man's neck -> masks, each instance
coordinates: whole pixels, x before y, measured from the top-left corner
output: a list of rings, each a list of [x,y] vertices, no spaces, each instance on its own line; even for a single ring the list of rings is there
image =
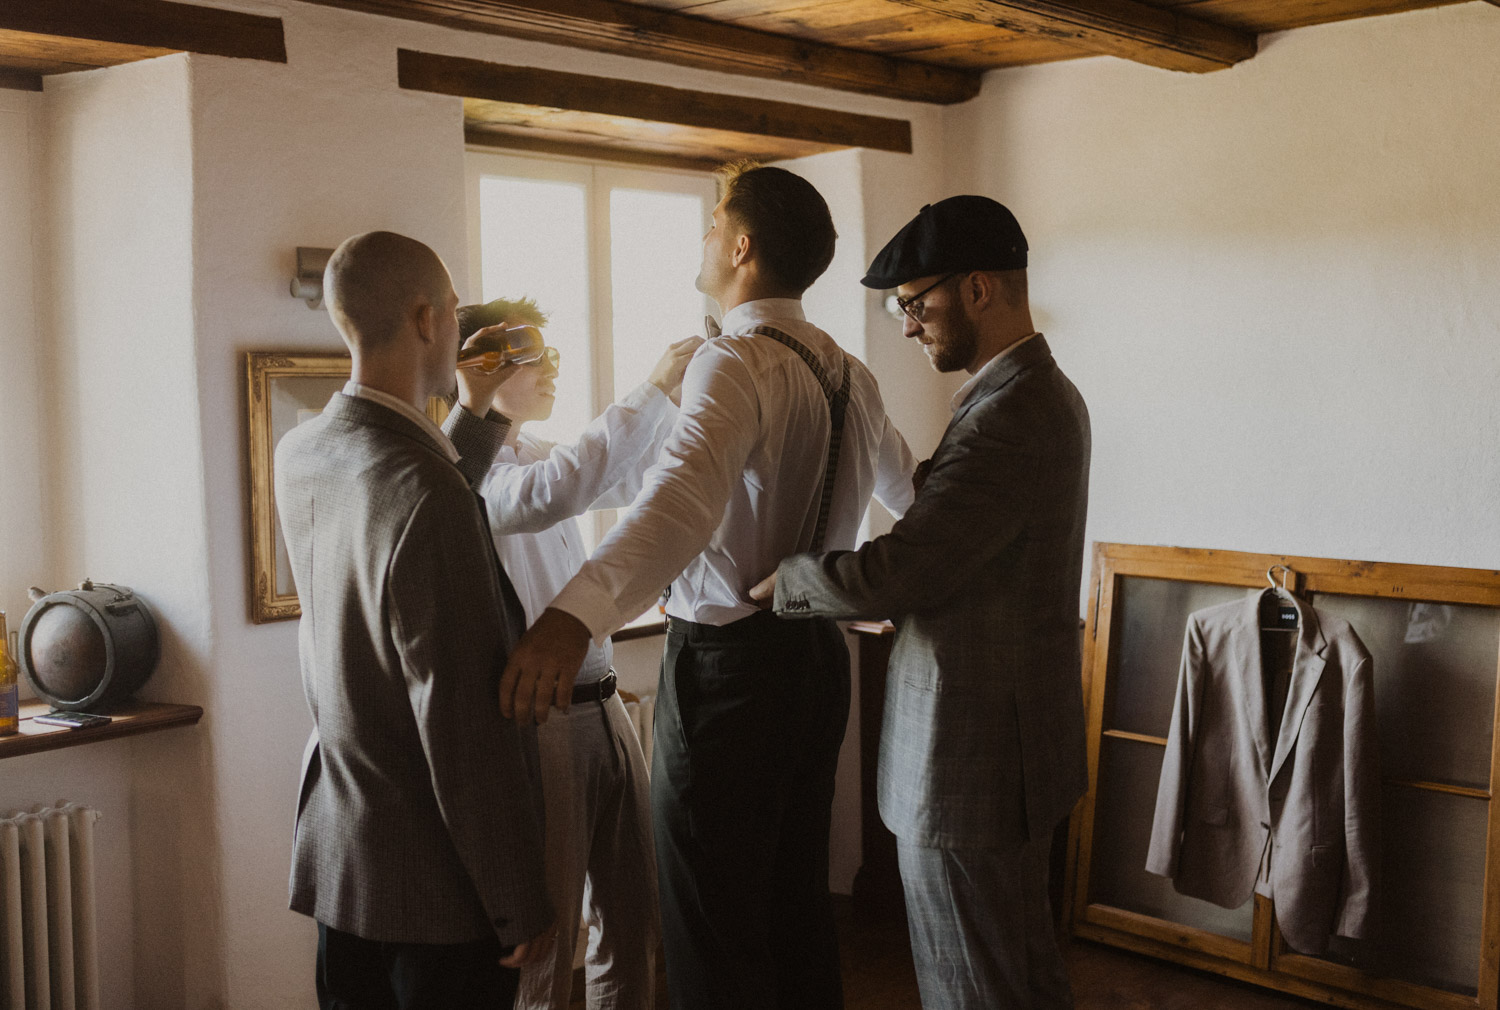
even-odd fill
[[[388,359],[362,357],[356,356],[353,360],[351,370],[351,380],[358,384],[390,395],[409,403],[418,411],[424,410],[428,399],[427,393],[421,381],[420,371],[408,362],[400,362]]]
[[[1019,342],[1036,333],[1029,312],[1008,319],[999,325],[987,329],[981,328],[978,340],[977,352],[973,361],[965,369],[971,376],[978,373],[989,362]]]
[[[721,315],[726,314],[739,306],[748,302],[774,298],[789,299],[800,299],[801,294],[777,290],[767,285],[756,283],[733,284],[719,296],[713,296],[721,311]]]

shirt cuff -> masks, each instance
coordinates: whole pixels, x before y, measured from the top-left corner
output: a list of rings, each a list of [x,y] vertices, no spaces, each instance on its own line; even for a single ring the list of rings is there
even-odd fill
[[[625,622],[619,615],[619,609],[612,594],[602,588],[587,582],[579,575],[570,580],[548,606],[567,613],[579,620],[588,630],[595,645],[602,647],[612,633],[622,627]]]

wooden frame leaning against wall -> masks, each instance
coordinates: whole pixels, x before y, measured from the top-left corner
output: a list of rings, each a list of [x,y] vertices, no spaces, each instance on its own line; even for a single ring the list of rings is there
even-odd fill
[[[1083,660],[1090,787],[1070,822],[1065,906],[1072,934],[1342,1007],[1496,1010],[1500,986],[1500,807],[1492,800],[1493,783],[1500,778],[1500,717],[1495,698],[1500,662],[1500,572],[1482,570],[1101,543],[1096,545]],[[1275,564],[1292,570],[1287,587],[1316,609],[1348,619],[1374,657],[1384,842],[1378,937],[1362,948],[1336,937],[1327,954],[1315,957],[1291,950],[1278,929],[1273,899],[1258,895],[1240,909],[1228,910],[1176,893],[1168,879],[1147,874],[1144,865],[1187,612],[1266,589],[1266,572]]]

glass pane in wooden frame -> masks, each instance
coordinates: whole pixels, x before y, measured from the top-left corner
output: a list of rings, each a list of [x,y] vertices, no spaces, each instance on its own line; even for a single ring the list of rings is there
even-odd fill
[[[1484,858],[1489,803],[1482,800],[1412,788],[1387,787],[1382,797],[1382,863],[1377,938],[1363,958],[1356,942],[1335,936],[1325,959],[1347,965],[1359,964],[1386,977],[1469,996],[1477,995],[1482,941]]]
[[[1349,620],[1375,661],[1375,698],[1379,721],[1381,772],[1386,779],[1433,782],[1488,791],[1493,741],[1497,666],[1500,662],[1500,610],[1487,607],[1430,603],[1318,593],[1313,601],[1316,608]]]
[[[1254,590],[1231,586],[1140,577],[1121,577],[1116,588],[1111,642],[1114,653],[1104,728],[1161,737],[1167,736],[1174,699],[1188,614],[1194,611],[1245,597]]]
[[[1152,743],[1106,738],[1101,743],[1089,886],[1089,901],[1147,915],[1248,943],[1252,939],[1253,899],[1237,909],[1224,909],[1210,903],[1179,894],[1169,879],[1145,871],[1145,866],[1164,748]]]

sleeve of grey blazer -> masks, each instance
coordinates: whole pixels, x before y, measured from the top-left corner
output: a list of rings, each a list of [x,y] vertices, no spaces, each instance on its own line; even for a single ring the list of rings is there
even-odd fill
[[[1003,402],[990,409],[975,409],[950,432],[919,495],[891,531],[853,552],[793,556],[780,564],[774,609],[785,616],[812,614],[842,618],[893,618],[910,612],[940,609],[1017,538],[1032,516],[1052,440],[1022,408]]]
[[[480,419],[455,403],[441,427],[460,456],[456,465],[473,490],[478,492],[513,423],[508,418],[494,410],[489,410],[485,418]]]
[[[1189,772],[1193,765],[1192,750],[1201,718],[1203,643],[1194,618],[1190,615],[1186,629],[1176,692],[1158,790],[1146,865],[1148,872],[1175,878],[1178,867],[1179,842],[1182,834],[1187,800]]]
[[[387,583],[392,638],[399,653],[411,707],[430,771],[434,796],[452,842],[502,943],[512,944],[535,938],[553,918],[545,889],[541,827],[534,808],[527,766],[512,755],[525,753],[519,729],[511,720],[496,719],[500,662],[491,654],[475,650],[463,621],[493,620],[493,600],[476,599],[472,587],[492,584],[491,559],[472,545],[489,543],[470,492],[448,485],[430,491],[415,508],[397,543]],[[455,523],[471,524],[474,530],[455,531]]]

